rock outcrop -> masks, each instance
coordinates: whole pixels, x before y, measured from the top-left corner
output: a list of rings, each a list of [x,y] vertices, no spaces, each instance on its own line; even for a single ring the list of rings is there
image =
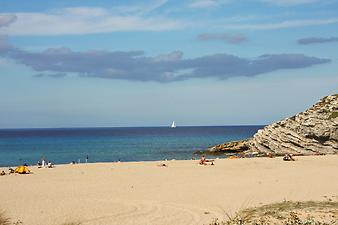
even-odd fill
[[[287,153],[306,155],[317,154],[331,154],[338,153],[338,94],[325,97],[310,108],[296,115],[269,125],[260,130],[254,135],[252,139],[237,142],[239,146],[231,144],[232,148],[237,149],[241,146],[248,146],[248,150],[244,152],[271,153],[275,155],[281,155]],[[221,145],[222,146],[230,147],[226,143],[208,149],[209,152],[215,151],[216,148],[218,152],[222,151]],[[226,152],[232,149],[228,148],[224,148],[222,152]]]
[[[229,153],[237,153],[246,151],[250,149],[249,140],[242,140],[240,141],[234,141],[221,144],[208,148],[208,153],[210,154]]]

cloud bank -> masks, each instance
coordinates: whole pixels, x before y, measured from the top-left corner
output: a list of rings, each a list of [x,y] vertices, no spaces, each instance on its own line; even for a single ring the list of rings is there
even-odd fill
[[[309,67],[313,65],[327,63],[331,60],[321,58],[306,56],[302,54],[267,54],[251,59],[223,53],[185,59],[181,51],[176,51],[169,53],[151,57],[145,55],[144,51],[131,51],[127,52],[119,51],[101,51],[95,50],[80,52],[72,50],[68,48],[50,48],[41,52],[32,52],[19,49],[9,45],[4,38],[0,39],[0,56],[6,57],[11,59],[18,63],[28,66],[38,73],[38,77],[48,76],[61,78],[67,76],[67,74],[75,74],[81,77],[87,77],[113,79],[127,80],[132,81],[150,81],[163,83],[179,81],[197,78],[209,78],[224,79],[241,76],[251,77],[270,72],[282,69],[293,69]]]
[[[317,37],[310,37],[306,38],[303,38],[298,40],[297,43],[303,45],[315,44],[320,43],[321,43],[338,42],[338,37],[331,37],[327,38]]]

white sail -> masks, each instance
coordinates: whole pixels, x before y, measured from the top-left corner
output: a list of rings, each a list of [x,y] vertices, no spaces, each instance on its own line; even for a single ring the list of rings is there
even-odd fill
[[[175,120],[174,122],[173,120],[171,127],[172,128],[176,128]]]

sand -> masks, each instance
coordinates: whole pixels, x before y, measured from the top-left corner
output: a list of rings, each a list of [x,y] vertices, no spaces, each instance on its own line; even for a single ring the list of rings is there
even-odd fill
[[[8,175],[0,177],[0,209],[5,210],[9,217],[22,221],[24,225],[59,225],[68,221],[79,221],[86,225],[93,224],[107,225],[109,224],[166,225],[208,224],[214,218],[226,219],[226,213],[230,215],[243,208],[286,200],[299,201],[332,199],[337,201],[338,189],[338,155],[298,157],[296,162],[285,162],[280,158],[224,159],[216,160],[216,166],[200,166],[197,161],[190,160],[184,161],[166,161],[167,167],[157,166],[163,162],[95,163],[91,164],[59,165],[52,169],[31,167],[33,174],[25,175]]]

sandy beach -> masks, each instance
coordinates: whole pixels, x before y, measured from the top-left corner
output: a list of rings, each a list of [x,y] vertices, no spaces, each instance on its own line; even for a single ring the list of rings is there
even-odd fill
[[[231,215],[242,208],[287,200],[299,201],[332,199],[337,201],[338,189],[338,155],[328,155],[326,156],[317,156],[297,157],[297,161],[291,162],[284,162],[281,158],[217,159],[214,166],[204,166],[198,165],[198,161],[189,160],[185,161],[101,163],[69,165],[58,165],[53,169],[30,167],[32,174],[24,175],[15,174],[0,177],[0,209],[5,211],[7,215],[15,220],[20,220],[26,225],[57,225],[69,221],[79,221],[83,224],[103,225],[112,224],[167,225],[208,224],[214,218],[225,219],[227,213]],[[167,167],[157,166],[165,162]],[[9,168],[0,168],[5,170]]]

